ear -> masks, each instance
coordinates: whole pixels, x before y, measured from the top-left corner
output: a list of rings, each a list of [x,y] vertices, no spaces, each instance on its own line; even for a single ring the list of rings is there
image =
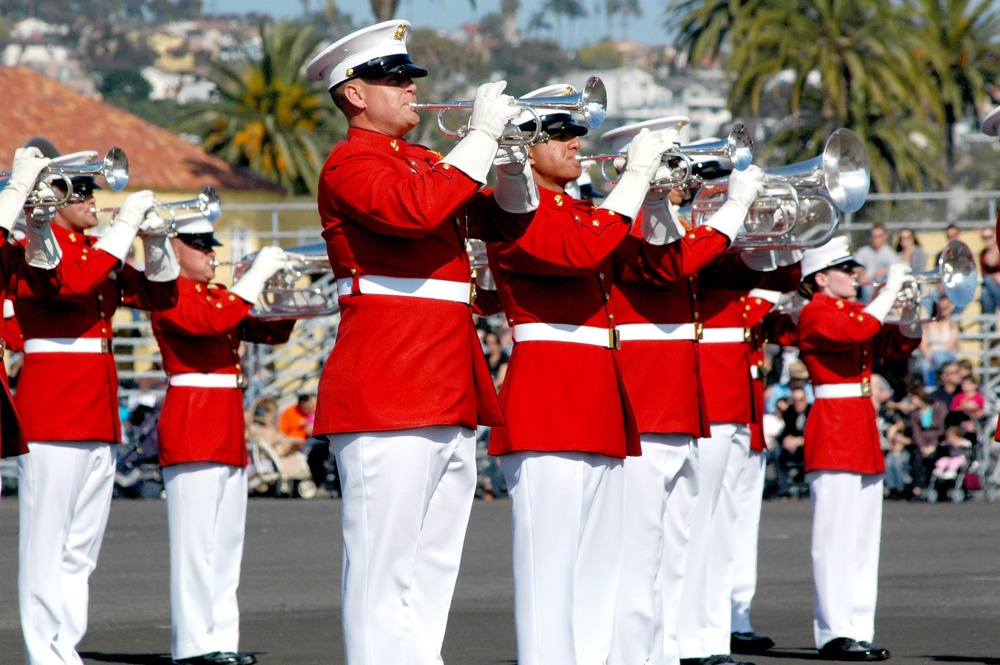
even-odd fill
[[[359,109],[363,110],[367,108],[363,86],[359,84],[358,80],[354,79],[343,84],[343,93],[346,100],[353,106]]]
[[[817,291],[822,291],[829,283],[829,279],[826,273],[822,272],[818,272],[815,276],[815,280],[817,287]]]

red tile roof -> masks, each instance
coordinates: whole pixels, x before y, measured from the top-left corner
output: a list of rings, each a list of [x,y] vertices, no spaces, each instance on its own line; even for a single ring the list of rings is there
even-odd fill
[[[280,187],[249,171],[232,165],[160,127],[151,124],[125,111],[79,93],[53,80],[24,67],[0,67],[0,86],[4,100],[0,107],[0,169],[9,169],[14,151],[34,136],[45,136],[64,154],[85,150],[97,150],[102,156],[110,147],[119,146],[126,152],[130,166],[129,190],[148,189],[163,191],[196,191],[205,185],[212,185],[221,190],[253,190],[271,193],[280,192]]]

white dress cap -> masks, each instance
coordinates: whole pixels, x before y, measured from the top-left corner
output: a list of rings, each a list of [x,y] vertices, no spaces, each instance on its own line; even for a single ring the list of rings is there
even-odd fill
[[[396,19],[376,24],[355,32],[337,41],[323,50],[308,63],[306,73],[312,80],[325,81],[330,91],[351,78],[380,78],[388,75],[406,72],[412,78],[427,76],[427,71],[414,65],[406,47],[406,36],[410,29],[409,21]]]
[[[586,127],[575,122],[572,115],[569,111],[561,109],[542,109],[535,109],[542,124],[542,129],[550,134],[567,131],[577,136],[584,136],[589,131]],[[573,95],[578,92],[572,85],[564,83],[558,83],[541,87],[518,98],[519,102],[530,104],[530,99],[549,98]],[[522,130],[530,130],[534,128],[535,115],[531,111],[525,110],[511,122]]]
[[[1000,131],[1000,107],[997,107],[984,118],[981,125],[981,129],[984,134],[991,136],[998,136],[998,131]]]
[[[833,237],[825,244],[817,248],[806,250],[803,255],[801,268],[803,281],[806,277],[831,267],[843,265],[855,267],[860,265],[850,251],[847,236],[842,235]]]
[[[690,119],[686,116],[668,116],[622,126],[604,133],[601,137],[601,140],[612,144],[611,152],[622,152],[634,137],[643,129],[648,129],[652,132],[662,131],[667,139],[675,143],[679,140],[679,129],[689,123]]]

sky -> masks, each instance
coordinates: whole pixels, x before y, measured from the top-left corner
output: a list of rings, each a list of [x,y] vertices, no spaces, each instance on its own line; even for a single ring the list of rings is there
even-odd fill
[[[476,9],[472,8],[469,0],[401,0],[396,18],[408,19],[415,28],[438,28],[453,29],[465,23],[476,23],[485,15],[498,12],[501,0],[476,0]],[[269,14],[277,18],[293,18],[301,15],[303,10],[302,0],[203,0],[203,11],[214,13],[247,13],[252,11]],[[662,27],[662,0],[639,0],[644,13],[639,19],[631,19],[624,33],[617,26],[613,38],[625,38],[649,44],[661,44],[667,42]],[[602,5],[601,0],[582,0],[591,17],[577,23],[575,34],[571,34],[569,24],[563,25],[561,34],[557,23],[554,31],[540,34],[555,37],[565,45],[572,46],[598,41],[608,33],[603,24],[603,15],[595,19],[595,5]],[[337,6],[353,17],[356,25],[374,21],[368,0],[336,0]],[[545,4],[544,0],[522,0],[517,18],[523,29],[531,16]],[[311,11],[320,11],[324,5],[324,0],[308,0]],[[599,21],[597,28],[592,27],[594,21]]]

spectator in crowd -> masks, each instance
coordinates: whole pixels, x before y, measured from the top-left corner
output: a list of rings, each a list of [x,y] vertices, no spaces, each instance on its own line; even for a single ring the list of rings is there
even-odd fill
[[[924,493],[929,485],[931,473],[938,455],[938,448],[945,436],[945,420],[948,415],[949,409],[945,404],[930,397],[922,386],[914,384],[907,393],[913,408],[909,416],[909,425],[913,442],[910,457],[910,468],[913,484],[912,494],[914,499],[921,500],[925,498]]]
[[[861,247],[854,253],[856,260],[862,265],[861,282],[884,280],[887,276],[889,267],[900,262],[900,258],[888,243],[889,234],[885,226],[880,223],[875,223],[870,232],[870,244]],[[859,299],[863,302],[870,301],[872,294],[872,286],[863,286]]]
[[[902,228],[898,234],[895,250],[899,257],[899,260],[909,265],[914,273],[920,273],[926,271],[927,257],[915,232],[909,228]]]
[[[981,236],[984,246],[979,255],[979,264],[982,281],[980,300],[982,313],[992,315],[996,312],[997,305],[1000,301],[1000,250],[997,243],[994,229],[990,227],[981,229]]]
[[[776,449],[775,466],[778,496],[798,496],[800,487],[807,488],[804,479],[804,435],[806,420],[811,406],[804,387],[796,387],[792,389],[790,406],[783,413],[783,428],[778,437],[779,445]]]
[[[278,401],[273,397],[262,397],[255,401],[248,426],[248,439],[255,440],[271,447],[277,455],[280,468],[283,476],[299,478],[310,473],[306,457],[301,451],[306,439],[287,434],[279,429],[278,418],[280,411]]]
[[[934,477],[939,479],[948,480],[955,479],[959,471],[966,461],[966,455],[971,445],[969,440],[964,435],[960,426],[952,425],[946,428],[945,438],[940,447],[939,454],[934,464]]]
[[[963,375],[959,362],[955,361],[946,361],[939,367],[938,372],[939,386],[930,396],[935,400],[943,403],[948,410],[954,398],[960,389],[961,379]]]
[[[315,413],[316,397],[309,394],[299,394],[295,403],[282,411],[278,423],[278,430],[285,436],[304,442],[311,437]]]
[[[935,386],[937,373],[944,363],[957,361],[959,349],[959,329],[957,321],[952,317],[955,307],[949,298],[942,294],[932,308],[932,320],[923,325],[923,334],[919,349],[918,366],[924,381],[924,386]]]
[[[805,364],[800,361],[789,364],[787,375],[787,383],[778,383],[773,385],[766,402],[765,407],[766,412],[776,412],[778,400],[791,398],[795,389],[800,388],[805,391],[808,402],[812,403],[813,399],[812,386],[808,383],[809,375]]]
[[[976,420],[981,419],[985,413],[985,397],[979,390],[980,380],[974,373],[961,378],[960,392],[956,394],[950,406],[950,410],[954,412],[961,412]]]
[[[886,434],[886,439],[888,447],[885,453],[885,459],[886,469],[884,483],[887,499],[898,500],[910,497],[912,478],[910,474],[910,452],[913,442],[905,420],[899,419],[890,425]]]
[[[485,355],[488,367],[495,386],[498,392],[502,385],[510,358],[509,353],[502,348],[499,335],[491,331],[486,333],[484,343],[486,348]]]

